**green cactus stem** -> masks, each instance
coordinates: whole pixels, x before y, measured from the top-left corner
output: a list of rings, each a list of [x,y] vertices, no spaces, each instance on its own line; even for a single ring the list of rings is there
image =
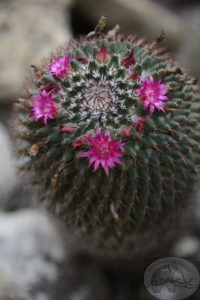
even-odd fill
[[[46,59],[41,66],[35,68],[32,76],[27,85],[27,90],[18,101],[18,136],[28,143],[22,144],[20,152],[25,154],[28,158],[23,168],[34,172],[34,182],[40,184],[42,197],[53,211],[69,226],[82,233],[98,235],[103,238],[127,236],[137,230],[142,230],[161,221],[189,195],[199,169],[200,159],[200,120],[199,91],[194,81],[178,67],[159,45],[160,40],[150,43],[134,36],[124,36],[113,31],[106,33],[99,32],[73,40]]]

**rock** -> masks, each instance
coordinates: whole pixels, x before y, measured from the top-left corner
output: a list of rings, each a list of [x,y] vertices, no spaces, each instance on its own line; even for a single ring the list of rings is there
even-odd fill
[[[189,0],[191,1],[185,0],[153,0],[155,1],[165,5],[167,5],[173,8],[179,6],[188,5],[190,6],[198,2],[200,0]]]
[[[200,251],[200,241],[197,237],[193,236],[186,236],[183,238],[175,244],[174,249],[174,255],[178,257],[195,257],[195,255],[198,255]]]
[[[64,249],[60,235],[55,225],[45,212],[37,210],[24,210],[14,213],[0,213],[0,286],[0,299],[5,299],[36,300],[49,300],[47,291],[45,290],[47,285],[55,283],[57,276],[57,264],[64,258]]]
[[[0,76],[0,102],[7,102],[16,98],[20,92],[25,77],[30,69],[30,64],[37,64],[55,48],[64,42],[68,41],[71,35],[70,33],[69,18],[67,9],[71,0],[59,0],[55,1],[51,0],[33,0],[29,1],[23,0],[15,1],[10,0],[6,1],[0,1]]]
[[[150,299],[140,296],[143,289],[143,281],[144,271],[151,263],[159,258],[175,255],[181,256],[189,255],[198,257],[199,247],[199,241],[196,237],[186,234],[184,238],[177,243],[173,254],[170,240],[173,239],[175,244],[177,237],[180,238],[182,231],[177,235],[177,225],[180,220],[168,223],[166,231],[158,236],[157,232],[152,231],[152,235],[145,244],[138,238],[129,250],[130,252],[137,252],[134,248],[139,248],[139,255],[130,257],[123,255],[115,258],[103,253],[98,254],[91,251],[93,240],[85,246],[83,240],[77,237],[70,231],[65,229],[59,225],[42,210],[32,210],[28,209],[19,211],[14,213],[0,213],[0,300],[64,300],[92,300],[127,299],[125,300],[138,299]],[[156,242],[153,249],[149,244],[150,238],[156,241],[160,240],[160,244]],[[184,219],[180,222],[188,224],[183,214],[178,214]],[[162,245],[163,239],[166,239],[166,244]],[[199,299],[199,293],[195,299]]]
[[[16,187],[18,182],[16,174],[16,170],[14,165],[14,161],[11,154],[11,142],[9,137],[8,132],[4,126],[0,123],[0,147],[1,151],[0,160],[0,210],[4,207],[6,202],[9,197],[13,192]]]
[[[8,129],[4,125],[0,123],[0,147],[1,151],[0,160],[0,210],[7,211],[12,211],[20,208],[25,207],[35,206],[37,197],[37,191],[36,187],[30,187],[30,174],[24,174],[18,169],[22,162],[23,158],[17,159],[17,157],[14,148],[14,144],[11,140]]]
[[[74,249],[74,254],[70,253],[69,257],[63,262],[59,269],[59,276],[57,281],[54,286],[50,287],[52,300],[64,300],[62,299],[71,300],[101,300],[116,299],[111,296],[111,287],[105,271],[109,264],[105,261],[101,261],[98,256],[93,256],[88,253],[81,252]]]
[[[184,9],[181,14],[182,18],[185,20],[185,24],[187,24],[187,29],[185,33],[185,38],[183,46],[180,50],[176,58],[180,61],[181,65],[185,67],[192,75],[198,77],[196,78],[200,79],[200,69],[199,65],[200,57],[200,38],[199,34],[200,20],[200,5],[197,6],[190,9]]]

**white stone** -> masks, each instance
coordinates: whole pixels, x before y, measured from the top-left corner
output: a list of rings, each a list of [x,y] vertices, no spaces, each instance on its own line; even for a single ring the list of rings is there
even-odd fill
[[[57,275],[57,268],[56,263],[61,261],[64,256],[64,252],[60,236],[54,224],[44,212],[31,210],[24,210],[14,213],[0,213],[0,293],[0,297],[10,297],[13,299],[32,299],[29,293],[33,289],[35,285],[40,284],[44,280],[52,283],[56,281]],[[42,295],[41,290],[39,295]]]
[[[4,102],[10,100],[14,100],[20,93],[24,80],[30,70],[30,64],[38,64],[55,49],[55,48],[68,41],[71,36],[69,22],[69,16],[67,12],[67,7],[69,6],[70,0],[63,1],[63,0],[52,1],[46,0],[34,0],[30,1],[24,0],[20,0],[16,1],[0,1],[0,77],[0,102]]]
[[[174,250],[174,255],[177,256],[184,257],[188,256],[190,257],[195,256],[198,252],[199,254],[200,248],[200,240],[196,237],[191,236],[187,236],[183,238],[176,244],[175,243]]]
[[[0,207],[2,207],[2,204],[13,191],[17,184],[17,173],[15,169],[14,162],[11,151],[11,141],[9,137],[8,132],[4,126],[0,123],[0,147],[1,151],[0,158]]]

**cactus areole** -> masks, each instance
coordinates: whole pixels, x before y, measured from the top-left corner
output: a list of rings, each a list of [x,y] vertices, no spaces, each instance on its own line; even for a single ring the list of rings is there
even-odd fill
[[[18,101],[18,129],[19,137],[27,142],[21,144],[20,152],[28,156],[24,168],[34,172],[34,182],[42,185],[42,197],[53,211],[70,227],[75,228],[80,232],[88,234],[95,234],[105,238],[114,237],[118,238],[159,223],[187,197],[195,180],[200,161],[200,111],[198,90],[194,81],[180,69],[159,45],[158,40],[150,43],[131,35],[127,37],[117,33],[110,32],[91,35],[72,40],[68,45],[55,52],[39,66],[35,67],[24,94]]]

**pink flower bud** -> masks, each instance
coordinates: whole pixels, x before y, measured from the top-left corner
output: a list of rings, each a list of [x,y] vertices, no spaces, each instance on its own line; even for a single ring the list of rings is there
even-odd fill
[[[88,142],[88,138],[86,136],[82,136],[77,138],[72,142],[72,145],[73,149],[79,149],[85,147]]]
[[[131,134],[131,128],[129,127],[123,127],[121,131],[121,134],[123,138],[129,138]]]
[[[74,132],[74,128],[70,126],[66,125],[62,125],[64,126],[60,126],[60,131],[61,133],[72,134]]]
[[[135,50],[133,49],[132,49],[129,55],[125,56],[122,60],[121,65],[125,67],[126,68],[128,68],[135,64],[136,61],[135,60],[134,54]]]
[[[110,55],[105,45],[102,45],[100,50],[99,51],[96,56],[96,59],[101,63],[105,63],[109,60],[110,56]]]
[[[60,90],[60,86],[58,84],[54,83],[50,83],[48,84],[45,86],[44,86],[43,90],[47,91],[46,92],[51,94],[56,93]]]
[[[131,74],[130,75],[128,78],[128,79],[133,80],[134,80],[138,79],[139,74],[136,72],[134,72]]]
[[[139,133],[139,134],[143,134],[142,133],[147,123],[147,120],[143,117],[139,117],[135,122],[135,124],[134,122],[135,127]]]

